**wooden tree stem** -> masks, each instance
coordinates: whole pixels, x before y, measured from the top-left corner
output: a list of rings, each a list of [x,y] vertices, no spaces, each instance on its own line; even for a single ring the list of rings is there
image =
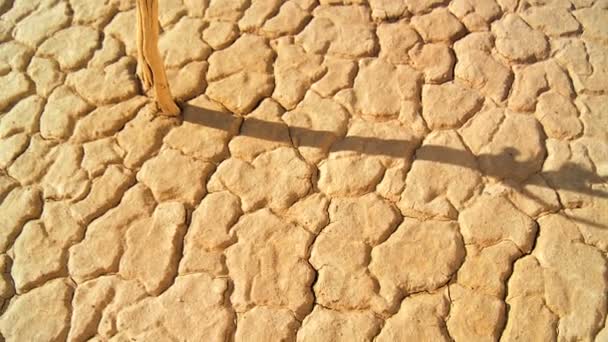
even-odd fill
[[[163,114],[174,116],[179,114],[180,110],[173,100],[167,79],[163,63],[158,48],[159,27],[158,18],[158,0],[137,0],[137,41],[138,55],[139,75],[141,79],[145,90],[153,87],[156,100]]]

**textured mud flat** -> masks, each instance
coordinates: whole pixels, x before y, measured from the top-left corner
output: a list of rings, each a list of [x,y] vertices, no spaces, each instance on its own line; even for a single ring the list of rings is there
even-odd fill
[[[184,111],[180,119],[160,116],[135,77],[135,22],[134,0],[0,0],[0,340],[12,341],[514,341],[606,341],[608,222],[608,4],[607,0],[319,0],[160,0],[162,32],[159,44],[172,88]]]

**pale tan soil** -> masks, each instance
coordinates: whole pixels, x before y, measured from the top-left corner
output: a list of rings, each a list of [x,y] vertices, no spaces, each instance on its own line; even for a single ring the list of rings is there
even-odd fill
[[[319,0],[160,0],[162,32],[159,44],[171,86],[183,110],[179,119],[160,116],[135,76],[135,16],[133,0],[0,0],[0,304],[0,340],[13,341],[390,341],[607,341],[608,271],[608,0]]]

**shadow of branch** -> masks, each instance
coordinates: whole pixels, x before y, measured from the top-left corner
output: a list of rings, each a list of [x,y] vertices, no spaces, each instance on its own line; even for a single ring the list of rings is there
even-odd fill
[[[399,158],[409,158],[411,152],[420,145],[420,141],[414,141],[357,136],[337,136],[334,132],[298,127],[289,127],[292,136],[298,136],[297,141],[291,142],[298,147],[316,147],[321,148],[322,143],[330,138],[335,142],[331,147],[331,152],[350,151],[368,155],[375,155]],[[565,190],[599,198],[608,198],[608,191],[594,189],[591,185],[602,183],[606,181],[593,172],[575,163],[566,163],[557,170],[545,171],[540,172],[542,178],[560,181],[545,186],[554,190]],[[501,174],[480,170],[477,164],[471,164],[469,152],[438,145],[424,145],[424,153],[416,153],[413,160],[422,160],[474,169],[487,176],[498,178],[503,178]],[[220,130],[229,130],[235,118],[232,114],[208,109],[186,104],[184,108],[184,121],[203,126]],[[285,124],[257,119],[249,117],[245,119],[249,129],[241,131],[241,135],[264,140],[277,141],[284,141],[284,135],[271,133],[286,128]],[[486,164],[504,165],[507,160],[509,165],[524,166],[525,162],[517,161],[518,150],[508,148],[496,155],[482,154],[477,156],[478,160],[483,159]],[[538,203],[547,205],[542,199],[524,190],[522,194]],[[607,225],[602,225],[579,218],[571,218],[586,224],[608,229]]]

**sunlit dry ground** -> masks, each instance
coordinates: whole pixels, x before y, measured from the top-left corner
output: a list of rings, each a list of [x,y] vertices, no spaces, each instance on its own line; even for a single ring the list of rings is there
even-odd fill
[[[0,302],[0,335],[7,341],[466,341],[606,341],[608,219],[608,0],[371,0],[295,0],[160,0],[162,33],[159,45],[175,97],[183,108],[181,118],[161,117],[136,78],[134,0],[0,0]]]

